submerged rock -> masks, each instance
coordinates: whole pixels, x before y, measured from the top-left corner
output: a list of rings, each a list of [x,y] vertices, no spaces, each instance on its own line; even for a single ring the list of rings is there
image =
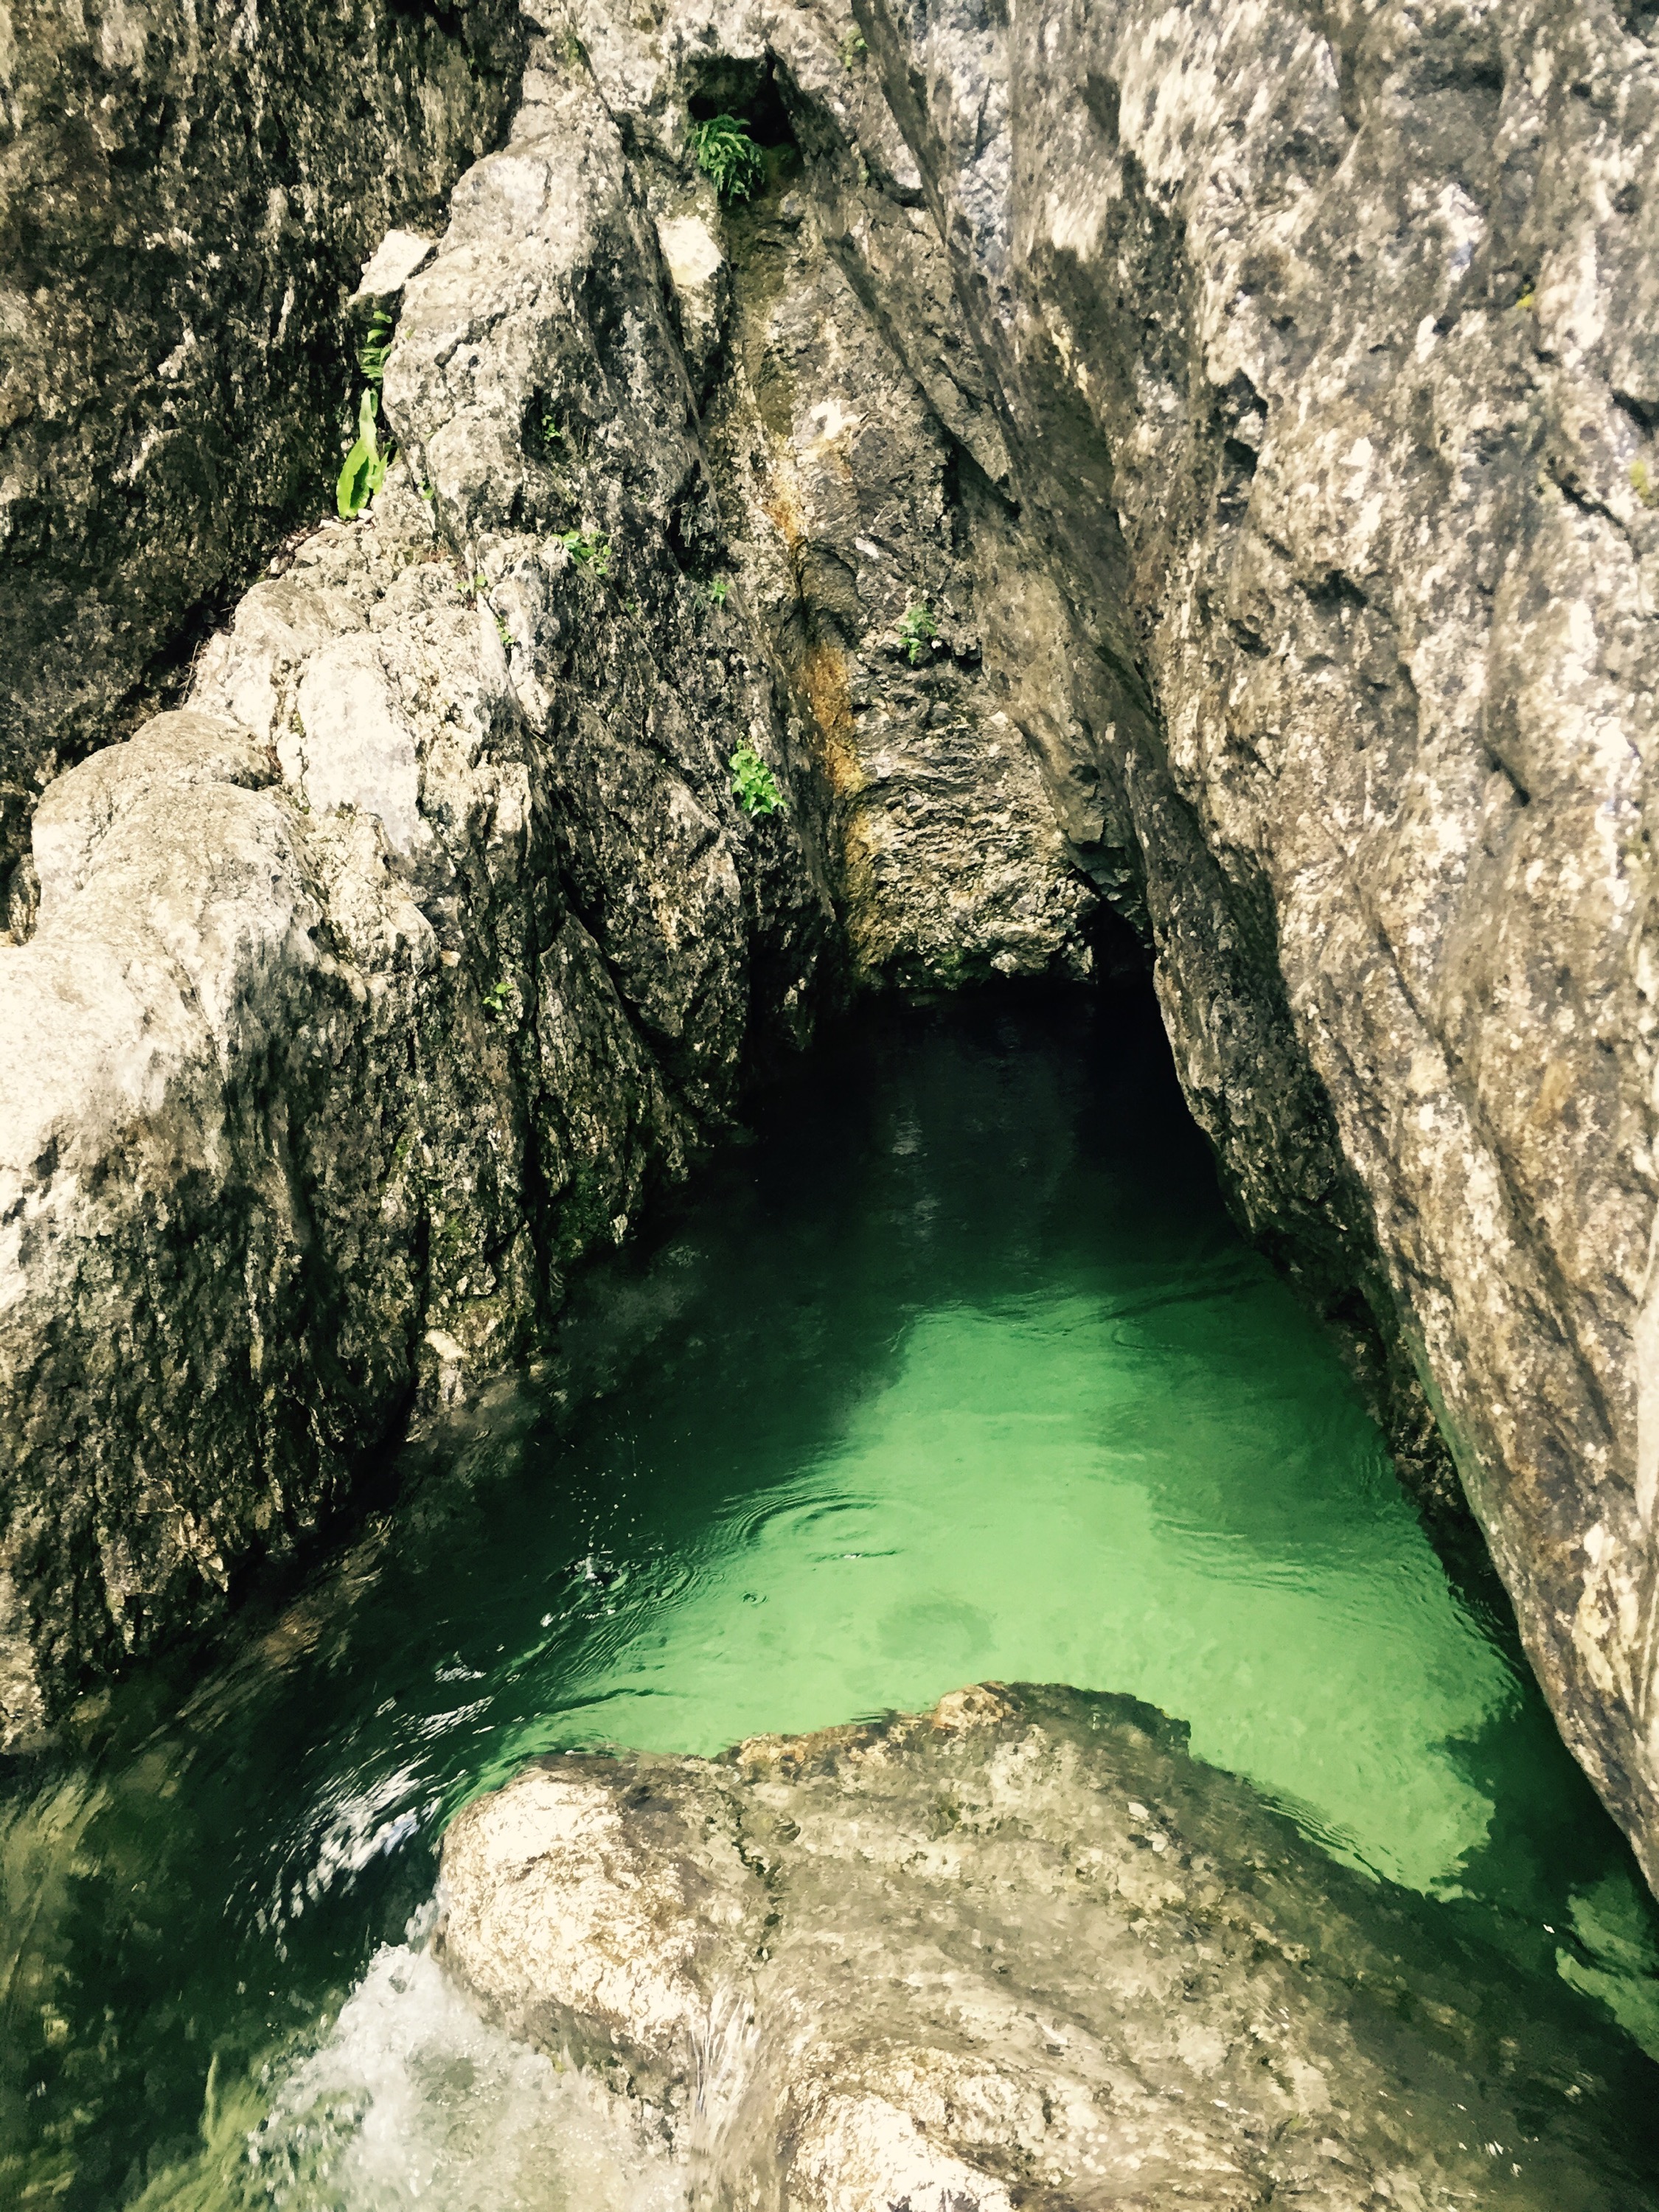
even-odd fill
[[[1435,1907],[1337,1868],[1243,1784],[1190,1758],[1182,1728],[1124,1698],[990,1685],[954,1694],[928,1715],[745,1742],[719,1761],[642,1755],[547,1758],[461,1812],[444,1844],[441,1957],[512,2032],[599,2069],[654,2109],[687,2159],[693,2202],[856,2212],[896,2207],[1249,2206],[1291,2201],[1328,2208],[1616,2208],[1639,2201],[1644,2063],[1584,2021],[1574,2047],[1605,2068],[1566,2077],[1529,1991],[1501,1960],[1451,1936]]]

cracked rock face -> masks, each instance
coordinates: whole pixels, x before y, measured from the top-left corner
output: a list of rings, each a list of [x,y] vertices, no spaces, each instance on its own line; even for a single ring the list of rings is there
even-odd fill
[[[1396,1364],[1419,1376],[1515,1601],[1528,1648],[1569,1741],[1659,1876],[1659,1574],[1653,1429],[1654,1012],[1650,828],[1659,581],[1659,65],[1650,13],[1604,4],[1492,6],[1036,5],[1006,21],[940,0],[901,9],[874,0],[866,28],[1000,409],[1013,479],[1122,705],[1098,764],[1133,821],[1166,1015],[1187,1093],[1252,1224],[1295,1246],[1310,1284],[1363,1283]]]
[[[447,1834],[441,1889],[444,1963],[513,2032],[601,2069],[653,2112],[685,2159],[690,2203],[763,2208],[1085,2206],[1312,2202],[1337,2212],[1377,2205],[1611,2208],[1631,2201],[1644,2154],[1632,2127],[1642,2093],[1615,2069],[1588,2086],[1552,2079],[1547,2044],[1503,1962],[1472,1947],[1453,1956],[1422,1902],[1346,1875],[1238,1782],[1189,1758],[1182,1730],[1130,1699],[991,1686],[956,1693],[927,1716],[744,1743],[719,1762],[644,1755],[548,1758],[464,1810]]]
[[[1656,1202],[1649,811],[1659,580],[1659,252],[1653,201],[1659,74],[1650,14],[1604,3],[1308,9],[1279,0],[1089,11],[1048,0],[1006,19],[946,0],[718,10],[686,0],[649,19],[580,7],[583,51],[662,220],[684,240],[687,114],[696,102],[782,100],[801,155],[800,189],[711,223],[731,298],[708,252],[667,256],[699,361],[728,352],[708,403],[757,593],[835,791],[851,938],[902,971],[955,897],[938,848],[994,816],[998,772],[984,735],[1018,732],[1077,875],[1149,938],[1177,1066],[1241,1214],[1349,1341],[1410,1479],[1432,1493],[1455,1467],[1516,1602],[1529,1651],[1568,1740],[1659,1875],[1659,1432],[1644,1415],[1644,1370],[1659,1371],[1649,1270]],[[939,717],[906,715],[869,636],[914,591],[951,608]],[[945,770],[984,794],[933,834],[935,757],[979,758]],[[869,440],[901,447],[906,500],[886,498]],[[921,520],[932,481],[949,515],[950,562]]]
[[[913,981],[1091,969],[1093,903],[1026,746],[982,674],[973,607],[987,554],[950,487],[953,450],[801,213],[769,202],[729,269],[712,194],[673,160],[632,155],[578,46],[536,40],[510,136],[457,186],[440,251],[387,240],[363,286],[403,286],[383,401],[401,453],[369,520],[323,527],[249,593],[200,658],[186,702],[53,782],[33,823],[39,927],[0,956],[0,1674],[7,1741],[27,1741],[86,1677],[210,1618],[259,1561],[288,1554],[343,1513],[367,1452],[532,1345],[581,1251],[626,1234],[649,1188],[729,1123],[745,1071],[810,1029],[837,898],[854,974]],[[779,811],[746,812],[731,766],[745,746],[776,784]],[[834,398],[847,362],[872,380],[860,414]],[[811,702],[845,700],[836,753]]]
[[[190,713],[60,780],[36,820],[40,935],[0,957],[0,1384],[9,1437],[0,1551],[17,1711],[200,1609],[345,1493],[356,1452],[472,1370],[526,1343],[562,1261],[633,1217],[646,1176],[723,1121],[754,1042],[801,1034],[833,903],[848,969],[872,984],[1091,971],[1109,907],[1149,945],[1182,1079],[1242,1216],[1350,1341],[1407,1471],[1432,1489],[1454,1456],[1566,1738],[1659,1875],[1659,1446],[1643,1376],[1656,1374],[1649,826],[1659,516],[1659,253],[1652,200],[1659,92],[1651,13],[1599,0],[1312,7],[1269,0],[1089,9],[1048,0],[1006,19],[943,0],[622,9],[538,5],[512,137],[458,187],[441,252],[410,280],[384,398],[403,456],[373,525],[327,537],[253,593],[204,662]],[[723,207],[692,157],[691,117],[745,113],[769,151],[755,200]],[[745,816],[726,765],[742,743],[776,776],[787,815]]]
[[[562,1267],[596,1241],[623,1237],[650,1187],[727,1126],[751,1054],[805,1034],[828,935],[828,905],[793,812],[744,813],[726,764],[737,732],[793,783],[786,718],[757,643],[690,587],[667,550],[667,520],[699,471],[683,374],[617,143],[531,95],[508,146],[472,173],[441,252],[414,285],[387,390],[431,479],[423,499],[403,469],[366,523],[324,526],[283,574],[256,586],[202,658],[187,703],[55,781],[34,818],[40,926],[0,961],[0,1643],[6,1736],[26,1741],[86,1675],[211,1617],[252,1564],[289,1553],[343,1511],[367,1453],[408,1418],[523,1352],[561,1297]],[[629,404],[593,473],[617,544],[614,567],[532,519],[538,480],[521,447],[520,369],[563,349],[598,359]]]
[[[448,11],[369,0],[343,12],[306,0],[240,9],[167,0],[94,0],[69,10],[44,0],[10,0],[0,11],[0,930],[32,924],[27,820],[50,777],[137,719],[144,679],[192,611],[247,574],[297,519],[319,510],[333,470],[349,335],[340,309],[365,254],[392,222],[440,228],[446,197],[459,172],[496,139],[516,91],[524,34],[510,0],[469,0]]]

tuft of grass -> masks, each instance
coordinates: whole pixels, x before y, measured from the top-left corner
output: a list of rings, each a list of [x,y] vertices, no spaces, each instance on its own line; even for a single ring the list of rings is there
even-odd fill
[[[740,745],[731,757],[728,764],[732,781],[732,789],[740,805],[751,815],[788,811],[772,770],[749,743]]]
[[[720,575],[705,586],[705,596],[708,604],[715,609],[723,607],[727,598],[730,586],[728,579]]]
[[[1656,489],[1645,460],[1638,459],[1630,465],[1629,476],[1632,485],[1644,506],[1650,508],[1659,507],[1659,489]]]
[[[558,541],[565,546],[572,562],[579,569],[600,579],[608,574],[611,559],[611,550],[608,539],[603,536],[573,529],[559,534]]]
[[[764,156],[750,136],[748,125],[740,118],[723,113],[690,126],[690,138],[698,166],[714,182],[720,198],[729,203],[750,198],[764,180]]]
[[[924,602],[910,606],[898,626],[899,639],[906,649],[911,666],[919,665],[927,657],[928,650],[937,634],[930,610]]]

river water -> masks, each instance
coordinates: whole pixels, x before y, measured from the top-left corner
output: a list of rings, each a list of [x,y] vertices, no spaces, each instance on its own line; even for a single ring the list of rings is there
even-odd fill
[[[0,2202],[98,2212],[670,2212],[674,2177],[580,2081],[477,2021],[422,1950],[439,1834],[454,1808],[535,1752],[584,1744],[714,1753],[740,1736],[921,1705],[974,1679],[1055,1680],[1133,1693],[1189,1722],[1197,1755],[1243,1773],[1346,1864],[1415,1890],[1522,1966],[1559,2025],[1562,2079],[1576,2081],[1615,2021],[1632,2057],[1607,2159],[1659,2203],[1659,2149],[1642,2106],[1658,2111],[1659,1960],[1655,1916],[1624,1844],[1557,1741],[1489,1573],[1469,1558],[1449,1571],[1395,1482],[1381,1442],[1319,1329],[1229,1225],[1148,1005],[1083,998],[869,1012],[765,1102],[757,1132],[662,1208],[647,1243],[582,1278],[553,1358],[387,1471],[392,1504],[300,1590],[252,1613],[215,1660],[159,1667],[86,1706],[63,1753],[15,1765],[0,1805]]]

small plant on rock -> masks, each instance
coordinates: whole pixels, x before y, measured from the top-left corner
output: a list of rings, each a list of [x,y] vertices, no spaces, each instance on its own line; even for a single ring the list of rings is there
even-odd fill
[[[500,1019],[507,1012],[512,1000],[513,988],[508,978],[502,976],[483,994],[483,1005],[487,1013],[494,1019]]]
[[[364,389],[359,404],[358,437],[347,453],[337,484],[337,508],[341,518],[349,520],[359,514],[384,483],[392,449],[380,446],[376,424],[379,394],[372,384]]]
[[[899,638],[913,666],[919,665],[926,658],[937,633],[929,608],[924,603],[917,603],[908,609],[898,626]]]
[[[720,200],[731,202],[747,200],[758,190],[764,178],[764,156],[751,137],[748,125],[740,118],[724,113],[690,126],[690,141],[698,165],[714,182]]]
[[[868,52],[867,44],[860,31],[854,27],[849,31],[839,46],[839,54],[845,68],[850,71]]]
[[[386,365],[390,351],[394,326],[392,318],[384,311],[376,311],[357,354],[358,371],[366,383],[377,386],[383,381]]]
[[[611,558],[609,540],[601,535],[573,529],[559,534],[558,541],[564,545],[574,565],[586,573],[602,579],[608,574]]]
[[[728,763],[734,793],[744,810],[751,815],[787,811],[774,773],[750,744],[746,743],[736,749]]]
[[[729,580],[722,576],[714,578],[706,587],[706,595],[708,604],[715,609],[723,608],[729,592]]]

